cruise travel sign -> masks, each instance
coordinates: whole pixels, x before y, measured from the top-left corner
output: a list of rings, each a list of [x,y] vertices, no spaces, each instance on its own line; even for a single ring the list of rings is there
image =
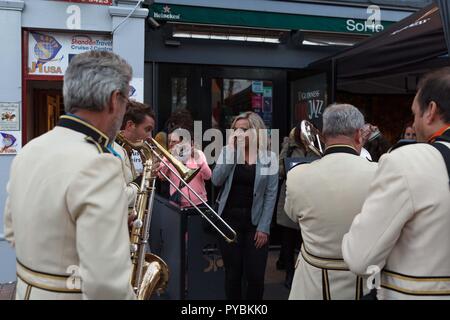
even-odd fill
[[[32,32],[29,33],[28,48],[28,74],[33,75],[40,75],[63,76],[70,61],[74,56],[80,53],[88,51],[113,51],[112,40],[112,36],[103,35],[81,34],[50,33],[46,32]]]

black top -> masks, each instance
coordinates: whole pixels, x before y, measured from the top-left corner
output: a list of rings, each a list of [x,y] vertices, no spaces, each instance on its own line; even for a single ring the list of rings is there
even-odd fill
[[[235,168],[232,184],[228,197],[226,207],[229,208],[244,208],[251,209],[253,201],[253,196],[255,176],[256,166],[255,164],[251,165],[243,164],[237,164]]]

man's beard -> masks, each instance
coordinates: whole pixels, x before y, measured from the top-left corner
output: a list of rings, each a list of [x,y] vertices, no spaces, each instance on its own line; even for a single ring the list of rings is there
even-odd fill
[[[120,130],[121,124],[122,121],[120,119],[116,119],[113,124],[112,124],[110,129],[108,133],[108,137],[110,140],[111,141],[115,140],[115,139],[117,135]]]

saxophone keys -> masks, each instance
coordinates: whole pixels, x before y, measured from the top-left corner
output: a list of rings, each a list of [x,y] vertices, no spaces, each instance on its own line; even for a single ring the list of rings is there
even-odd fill
[[[130,247],[130,252],[132,253],[136,253],[138,248],[139,247],[135,244],[131,244]]]
[[[141,228],[143,225],[143,223],[141,219],[136,219],[133,223],[133,227],[136,228]]]

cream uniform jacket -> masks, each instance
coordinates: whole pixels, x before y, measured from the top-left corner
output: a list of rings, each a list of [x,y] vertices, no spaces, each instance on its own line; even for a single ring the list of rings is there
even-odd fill
[[[125,193],[128,203],[128,207],[134,207],[139,187],[137,184],[133,183],[133,181],[137,176],[133,167],[132,166],[131,162],[126,150],[116,142],[114,142],[114,149],[120,156],[122,160],[122,170],[124,177],[126,185],[125,186]]]
[[[360,214],[356,217],[348,234],[345,235],[342,246],[344,258],[354,273],[365,274],[370,266],[376,266],[381,270],[381,288],[378,292],[378,299],[427,299],[450,298],[450,199],[449,178],[442,155],[431,145],[420,143],[399,148],[380,158],[379,167],[367,199]],[[450,143],[444,143],[449,147]]]
[[[10,179],[8,183],[5,213],[5,234],[8,241],[15,245],[18,277],[16,299],[135,299],[130,283],[131,273],[130,247],[127,224],[127,202],[123,191],[124,183],[120,159],[109,153],[107,148],[108,138],[99,131],[77,117],[71,116],[62,116],[58,125],[51,131],[31,141],[21,150],[12,163]]]
[[[354,217],[360,212],[376,169],[377,165],[358,156],[357,151],[349,146],[332,146],[326,149],[326,155],[322,158],[309,164],[300,165],[290,170],[287,177],[287,193],[285,207],[287,215],[293,220],[299,223],[303,239],[303,244],[297,262],[289,299],[311,299],[315,300],[344,299],[359,299],[365,290],[363,286],[363,279],[351,273],[342,259],[341,246],[342,237],[349,229]]]

